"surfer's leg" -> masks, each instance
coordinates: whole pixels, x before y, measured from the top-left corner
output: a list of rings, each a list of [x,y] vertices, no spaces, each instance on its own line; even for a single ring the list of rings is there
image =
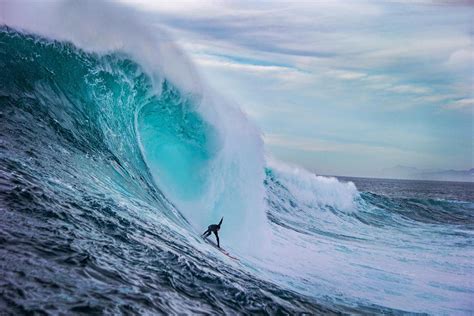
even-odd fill
[[[206,238],[212,233],[208,230],[207,230],[201,235],[203,238]]]
[[[216,237],[217,243],[217,245],[220,249],[219,238],[217,231],[214,231],[214,233]]]

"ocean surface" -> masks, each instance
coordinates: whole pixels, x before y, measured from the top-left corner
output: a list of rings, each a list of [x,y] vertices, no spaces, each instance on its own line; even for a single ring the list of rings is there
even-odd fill
[[[106,49],[85,45],[80,35],[46,36],[3,26],[0,34],[0,314],[192,314],[291,314],[295,313],[326,314],[393,314],[416,313],[466,315],[474,313],[474,184],[466,183],[323,177],[266,157],[259,131],[239,109],[176,79],[190,76],[179,67],[169,71],[168,54],[161,50],[159,67],[142,56],[148,40]],[[220,236],[222,247],[238,259],[229,258],[200,238],[207,225],[218,222],[222,215],[224,220]],[[138,54],[132,49],[143,44]]]
[[[437,200],[442,200],[463,201],[474,202],[474,183],[470,182],[439,181],[425,180],[382,179],[372,178],[348,177],[336,176],[342,181],[349,181],[354,183],[360,191],[366,191],[395,198],[427,198]]]

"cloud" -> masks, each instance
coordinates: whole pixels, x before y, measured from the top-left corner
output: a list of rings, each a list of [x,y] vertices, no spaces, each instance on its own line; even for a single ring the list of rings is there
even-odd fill
[[[444,106],[444,108],[448,109],[457,110],[461,110],[474,109],[474,98],[467,98],[463,99],[457,100],[449,104]]]
[[[384,90],[397,93],[404,94],[427,94],[431,92],[431,89],[419,85],[403,84],[398,84],[396,83],[398,79],[394,77],[376,75],[372,76],[362,72],[351,71],[337,70],[331,70],[325,73],[328,76],[343,80],[363,80],[368,83],[365,87],[377,90]]]
[[[336,77],[337,78],[344,80],[349,80],[360,79],[368,76],[367,75],[367,74],[359,72],[351,71],[337,70],[327,71],[327,75]]]
[[[194,60],[201,69],[214,69],[222,72],[223,71],[239,77],[243,76],[252,77],[255,81],[255,77],[259,77],[261,81],[267,82],[265,85],[266,89],[285,89],[300,88],[304,85],[312,82],[313,78],[311,74],[294,67],[290,67],[283,65],[273,64],[268,62],[264,63],[253,60],[232,59],[228,57],[223,57],[212,55],[199,54]],[[268,84],[268,81],[277,81],[278,85],[272,84]]]
[[[197,63],[204,66],[224,68],[227,69],[252,73],[267,75],[278,74],[278,73],[291,74],[291,73],[298,74],[302,74],[304,73],[295,68],[276,65],[262,65],[250,64],[238,62],[234,62],[227,60],[205,57],[201,57],[194,59]]]
[[[472,72],[472,70],[474,66],[474,46],[457,50],[450,55],[448,61],[445,63],[450,67],[456,69],[463,69],[468,70],[469,68]]]
[[[398,93],[420,94],[426,94],[430,92],[431,90],[425,87],[418,86],[414,85],[408,85],[404,84],[406,85],[396,85],[387,89],[387,90]]]
[[[319,153],[328,152],[353,153],[362,153],[386,155],[389,154],[397,155],[411,153],[413,152],[389,146],[373,145],[361,143],[347,143],[332,141],[328,141],[315,138],[297,137],[279,134],[264,134],[264,140],[265,144],[271,146],[283,147],[288,149]]]
[[[317,152],[338,151],[341,147],[337,144],[322,141],[315,139],[295,138],[284,135],[278,134],[264,134],[264,141],[267,145],[283,147],[292,149],[296,150],[300,150],[313,152]]]

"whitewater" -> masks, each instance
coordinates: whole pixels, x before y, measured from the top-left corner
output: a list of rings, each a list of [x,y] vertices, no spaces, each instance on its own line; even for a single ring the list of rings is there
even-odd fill
[[[36,3],[5,1],[0,3],[0,310],[7,314],[30,313],[166,314],[193,313],[227,314],[326,313],[373,314],[386,313],[473,314],[474,204],[473,196],[440,198],[427,195],[399,197],[358,190],[353,182],[314,175],[304,169],[275,160],[266,154],[260,130],[238,107],[225,99],[226,91],[215,91],[204,83],[192,63],[166,33],[143,23],[139,13],[117,4],[87,1]],[[225,216],[220,236],[222,246],[240,260],[227,257],[199,237],[207,226]]]

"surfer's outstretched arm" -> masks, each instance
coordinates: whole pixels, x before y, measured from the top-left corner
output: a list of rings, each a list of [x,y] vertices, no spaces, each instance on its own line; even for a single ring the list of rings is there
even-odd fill
[[[220,248],[219,238],[218,233],[217,231],[214,231],[214,233],[216,237],[217,242],[217,246]]]
[[[200,236],[206,238],[207,237],[212,233],[208,230],[210,229],[207,230]]]

